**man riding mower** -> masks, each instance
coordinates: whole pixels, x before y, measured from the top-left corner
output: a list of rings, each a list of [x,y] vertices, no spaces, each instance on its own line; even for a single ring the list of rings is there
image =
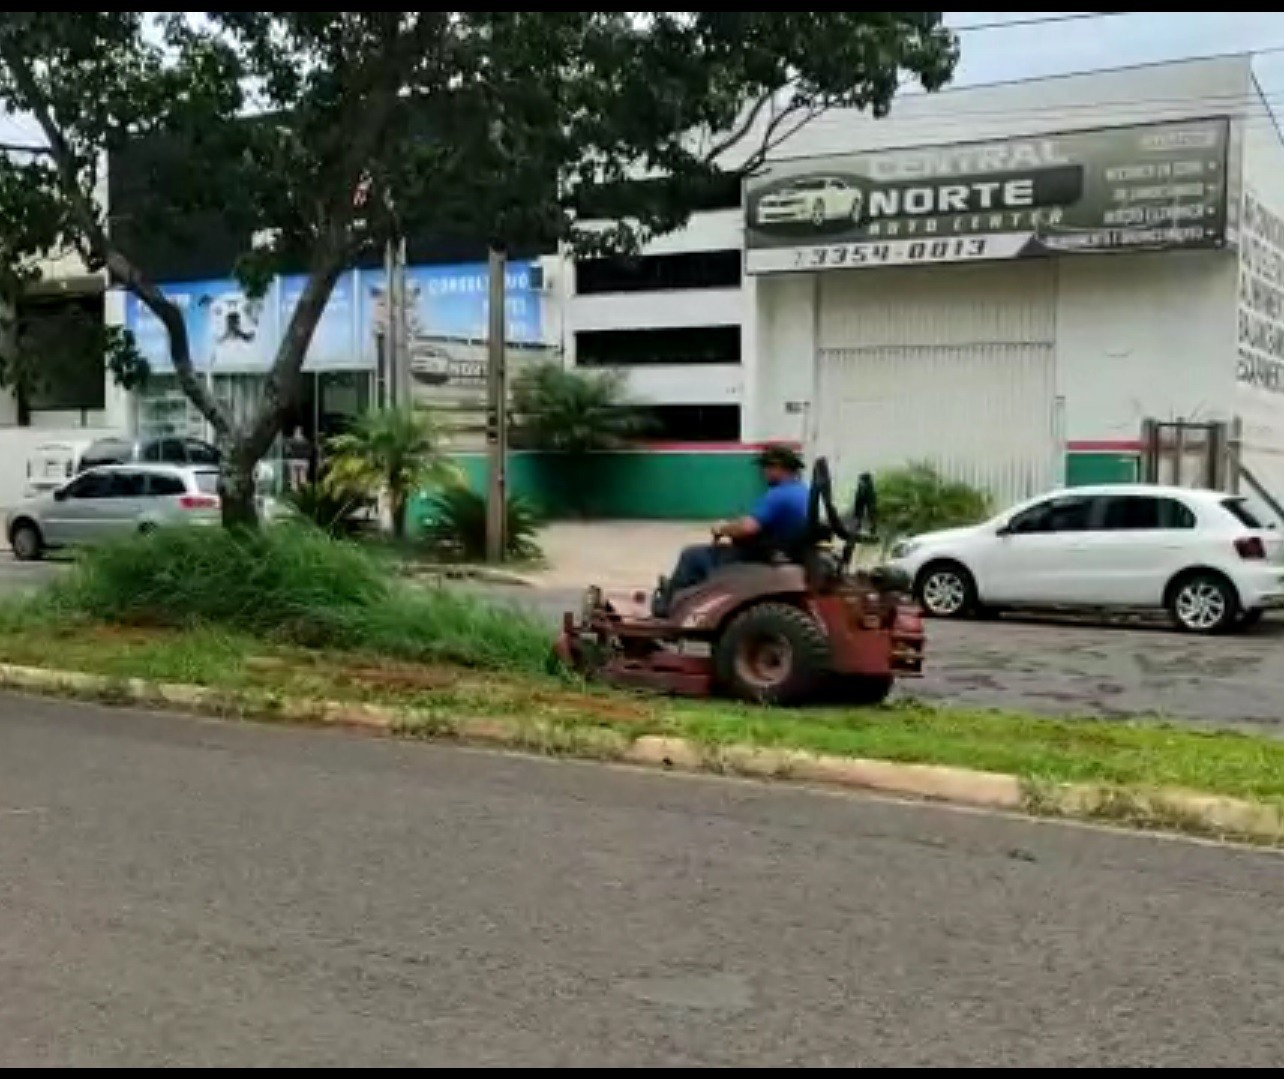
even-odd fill
[[[857,544],[871,541],[876,508],[874,486],[868,474],[860,478],[851,519],[843,520],[834,507],[830,471],[823,457],[815,462],[810,490],[801,480],[802,462],[792,450],[772,446],[759,458],[769,490],[748,517],[715,527],[715,544],[684,550],[672,578],[662,582],[648,609],[646,595],[609,603],[598,588],[588,588],[581,614],[566,614],[556,653],[564,664],[586,676],[616,685],[691,696],[724,693],[763,704],[792,705],[823,701],[868,705],[885,701],[897,677],[917,677],[922,673],[924,635],[920,610],[908,599],[909,581],[891,569],[853,570],[852,560]]]

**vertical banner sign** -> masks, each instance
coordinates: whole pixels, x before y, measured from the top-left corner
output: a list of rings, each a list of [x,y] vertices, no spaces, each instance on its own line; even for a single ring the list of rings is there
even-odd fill
[[[872,152],[775,162],[746,184],[746,270],[759,274],[1014,259],[1046,256],[1222,246],[1226,234],[1229,120],[1220,118],[1037,136],[994,142]]]
[[[1279,394],[1284,394],[1284,219],[1266,207],[1250,188],[1245,192],[1239,242],[1240,251],[1238,315],[1238,383]]]

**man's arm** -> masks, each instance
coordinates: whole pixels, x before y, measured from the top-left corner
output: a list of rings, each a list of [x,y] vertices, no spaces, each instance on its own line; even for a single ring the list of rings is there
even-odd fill
[[[713,534],[715,538],[724,538],[734,541],[739,541],[752,538],[762,533],[762,525],[758,519],[753,516],[747,516],[742,518],[720,522],[713,527]]]
[[[737,519],[721,522],[714,527],[714,538],[724,538],[734,541],[740,541],[752,539],[771,528],[778,513],[778,501],[775,488],[765,493],[747,516]]]

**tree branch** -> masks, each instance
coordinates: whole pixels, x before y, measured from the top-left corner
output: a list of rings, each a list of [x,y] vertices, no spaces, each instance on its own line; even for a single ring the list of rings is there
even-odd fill
[[[230,435],[231,423],[226,412],[195,372],[185,320],[180,309],[121,252],[112,245],[91,198],[82,189],[77,172],[75,151],[53,115],[52,110],[27,60],[11,39],[0,37],[0,59],[8,69],[49,144],[49,156],[53,159],[63,193],[67,200],[86,247],[107,268],[110,278],[124,286],[152,311],[165,327],[169,338],[171,358],[180,386],[221,437]]]
[[[829,104],[817,104],[794,101],[771,119],[758,146],[735,170],[740,175],[747,176],[757,171],[765,162],[770,153],[795,135],[829,108]],[[796,118],[797,122],[782,133],[786,121]]]
[[[746,138],[756,125],[763,111],[777,95],[775,91],[769,90],[761,95],[751,108],[741,124],[720,142],[715,144],[705,156],[707,161],[713,162]]]

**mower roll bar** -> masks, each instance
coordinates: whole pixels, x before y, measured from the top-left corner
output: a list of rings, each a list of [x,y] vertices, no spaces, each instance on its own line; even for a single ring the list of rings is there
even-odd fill
[[[813,465],[808,510],[808,525],[812,543],[818,543],[830,537],[843,541],[841,568],[845,571],[849,566],[856,547],[861,544],[876,541],[876,522],[877,499],[872,475],[863,472],[858,479],[850,519],[844,520],[834,504],[832,473],[827,458],[819,457]]]

